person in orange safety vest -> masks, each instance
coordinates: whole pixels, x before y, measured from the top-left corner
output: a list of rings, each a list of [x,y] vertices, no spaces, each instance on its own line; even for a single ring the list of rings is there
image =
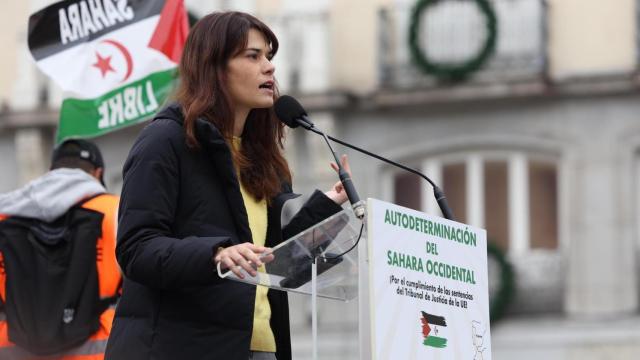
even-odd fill
[[[104,164],[99,148],[94,144],[85,140],[67,140],[55,149],[52,158],[51,170],[18,190],[5,194],[0,194],[0,223],[13,216],[40,220],[49,223],[65,214],[73,207],[79,207],[103,214],[100,233],[96,243],[96,266],[100,299],[106,301],[114,300],[120,291],[121,275],[115,256],[118,196],[106,193],[103,180]],[[106,345],[114,316],[114,307],[110,306],[100,314],[99,329],[81,344],[56,354],[40,357],[10,341],[11,330],[5,317],[0,314],[0,359],[42,359],[86,360],[103,359]],[[5,259],[0,251],[0,304],[4,304],[7,298]]]

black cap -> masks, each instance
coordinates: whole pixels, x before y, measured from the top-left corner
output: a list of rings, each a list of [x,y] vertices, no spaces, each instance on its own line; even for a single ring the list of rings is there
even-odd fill
[[[65,141],[54,148],[51,161],[52,166],[58,161],[65,158],[75,158],[87,161],[96,168],[104,168],[104,161],[100,150],[97,145],[89,141],[81,139],[71,139]],[[104,183],[103,179],[100,179],[103,184]]]
[[[69,157],[74,158],[78,158],[89,162],[97,168],[104,168],[104,162],[99,148],[93,143],[89,141],[81,139],[71,139],[63,142],[54,149],[51,162],[54,163],[60,159]]]

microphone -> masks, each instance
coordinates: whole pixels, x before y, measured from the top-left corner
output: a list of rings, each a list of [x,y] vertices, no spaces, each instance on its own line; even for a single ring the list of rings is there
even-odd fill
[[[274,105],[274,110],[279,119],[289,127],[294,128],[301,126],[307,130],[315,129],[317,134],[318,133],[314,125],[308,117],[307,113],[298,101],[293,97],[286,95],[281,95],[276,101]]]
[[[344,170],[338,157],[327,137],[322,131],[318,130],[308,117],[306,112],[296,99],[290,96],[284,95],[279,97],[274,106],[275,113],[281,121],[291,128],[295,128],[299,126],[312,131],[323,136],[333,156],[338,167],[338,173],[339,177],[356,217],[360,219],[364,219],[365,211],[364,202],[359,197],[349,173]]]
[[[418,171],[353,145],[325,134],[315,128],[304,109],[297,100],[290,96],[283,95],[275,102],[274,107],[276,114],[283,123],[291,128],[295,128],[301,126],[307,130],[323,135],[328,144],[327,138],[333,141],[397,167],[417,175],[424,179],[432,186],[433,190],[434,196],[443,215],[446,219],[455,220],[454,215],[449,205],[444,193],[430,178]],[[335,157],[335,152],[331,149]],[[338,161],[335,162],[340,166]]]

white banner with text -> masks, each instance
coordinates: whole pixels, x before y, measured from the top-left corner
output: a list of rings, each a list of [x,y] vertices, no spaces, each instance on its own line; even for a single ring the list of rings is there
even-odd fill
[[[460,359],[491,360],[491,342],[489,326],[489,311],[486,231],[470,226],[374,199],[368,199],[368,212],[369,258],[372,352],[374,360],[408,359]]]

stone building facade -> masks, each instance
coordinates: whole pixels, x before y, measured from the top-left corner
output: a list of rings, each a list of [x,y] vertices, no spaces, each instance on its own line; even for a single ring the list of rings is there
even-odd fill
[[[640,317],[638,313],[638,247],[640,243],[640,118],[636,1],[558,0],[491,0],[498,22],[496,53],[482,69],[462,83],[443,83],[421,72],[411,63],[406,37],[413,0],[323,0],[319,1],[269,0],[217,1],[185,0],[190,12],[196,17],[218,9],[236,9],[254,13],[271,25],[283,44],[275,60],[281,92],[297,96],[319,126],[335,136],[424,171],[446,190],[458,220],[488,229],[488,238],[502,248],[515,269],[517,291],[504,319],[492,326],[494,359],[635,359],[640,357]],[[26,20],[28,15],[51,2],[43,0],[9,3],[0,23],[5,54],[0,61],[0,153],[0,191],[8,191],[46,171],[62,93],[37,70],[26,49]],[[430,58],[445,60],[463,59],[473,54],[486,35],[482,16],[471,2],[444,1],[423,17],[428,31],[423,37]],[[349,154],[360,197],[375,197],[439,215],[427,183],[352,151],[341,150]],[[287,147],[298,193],[326,187],[336,181],[328,165],[331,156],[320,138],[300,130],[290,132]],[[357,303],[320,302],[321,359],[355,359],[358,351]],[[116,193],[121,188],[121,166],[142,124],[95,139],[105,152],[107,186]],[[291,307],[295,358],[306,359],[311,349],[308,299],[294,295]]]

